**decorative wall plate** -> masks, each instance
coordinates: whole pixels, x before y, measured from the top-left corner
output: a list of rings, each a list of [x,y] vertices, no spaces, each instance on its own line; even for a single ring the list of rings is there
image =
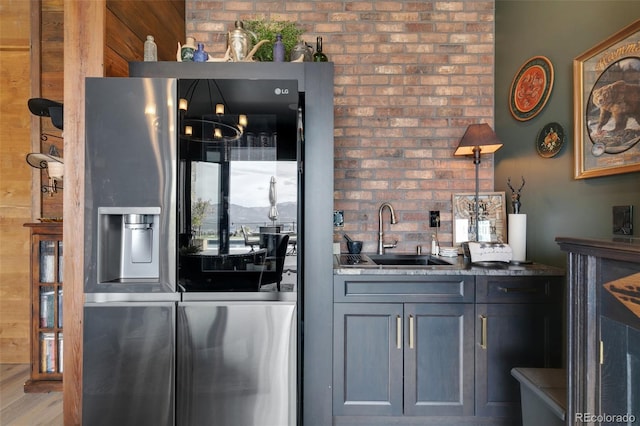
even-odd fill
[[[514,118],[520,121],[526,121],[536,116],[545,106],[549,98],[553,86],[554,76],[553,67],[549,59],[543,56],[537,56],[528,60],[519,70],[512,81],[509,99],[509,108]]]
[[[539,155],[545,158],[550,158],[555,156],[561,149],[565,141],[565,133],[563,127],[558,123],[553,122],[545,125],[540,131],[537,136],[536,143],[536,148]]]

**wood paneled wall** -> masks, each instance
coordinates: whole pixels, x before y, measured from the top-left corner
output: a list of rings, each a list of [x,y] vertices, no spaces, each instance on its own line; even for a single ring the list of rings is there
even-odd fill
[[[0,93],[0,140],[1,144],[0,153],[2,164],[0,171],[0,231],[2,235],[0,250],[0,363],[29,363],[30,313],[30,300],[29,231],[21,225],[42,218],[62,217],[62,194],[44,195],[39,188],[48,181],[46,172],[30,168],[24,160],[28,152],[48,152],[51,145],[55,146],[63,157],[62,131],[54,127],[50,119],[37,117],[30,113],[27,106],[28,98],[42,97],[58,101],[63,101],[63,19],[62,0],[14,1],[3,0],[0,21],[1,35],[0,46],[0,66],[2,70],[2,89]]]
[[[85,131],[84,114],[85,90],[84,77],[123,76],[128,74],[128,62],[142,59],[143,44],[147,34],[156,36],[159,60],[175,60],[176,43],[185,39],[184,0],[127,1],[95,0],[88,2],[79,2],[75,0],[64,0],[65,64],[64,72],[65,139],[64,240],[65,247],[64,262],[65,297],[64,302],[64,333],[65,337],[64,358],[64,413],[65,425],[82,425],[82,356],[83,262],[84,240],[83,234],[84,192],[84,135]]]
[[[22,225],[32,220],[31,200],[32,171],[25,161],[25,156],[31,149],[30,133],[31,115],[27,108],[27,100],[30,95],[30,12],[31,3],[20,0],[0,0],[0,77],[1,81],[0,92],[0,363],[29,363],[30,310],[29,259],[30,250],[29,230]]]
[[[147,35],[153,35],[158,48],[158,61],[176,61],[177,42],[185,40],[185,4],[183,0],[143,1],[117,0],[106,0],[107,9],[105,18],[107,28],[104,54],[105,76],[128,76],[128,62],[143,61],[143,48]]]

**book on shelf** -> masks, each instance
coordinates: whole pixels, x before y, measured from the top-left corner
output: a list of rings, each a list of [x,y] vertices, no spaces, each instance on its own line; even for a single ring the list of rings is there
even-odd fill
[[[48,290],[42,289],[40,296],[40,326],[44,328],[54,328],[55,304],[55,294],[53,289]]]
[[[60,373],[64,372],[63,371],[63,346],[64,339],[63,338],[63,333],[59,333],[58,336],[58,364],[59,364],[58,368]]]
[[[40,336],[41,354],[40,358],[41,364],[41,373],[56,373],[57,352],[55,338],[55,333],[48,332],[46,333],[41,333]]]

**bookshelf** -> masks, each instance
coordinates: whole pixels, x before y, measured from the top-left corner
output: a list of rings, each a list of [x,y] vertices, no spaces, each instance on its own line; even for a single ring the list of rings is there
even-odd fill
[[[62,391],[63,361],[63,287],[62,283],[63,269],[62,255],[63,257],[62,222],[45,222],[43,223],[30,223],[23,225],[30,228],[31,238],[31,371],[29,380],[24,385],[24,392],[41,392]]]

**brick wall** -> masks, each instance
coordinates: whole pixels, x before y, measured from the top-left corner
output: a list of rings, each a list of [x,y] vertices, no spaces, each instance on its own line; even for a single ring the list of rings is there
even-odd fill
[[[469,123],[487,122],[493,127],[494,103],[494,0],[420,1],[204,1],[186,0],[186,32],[205,44],[206,50],[215,56],[222,56],[226,48],[226,33],[237,19],[261,18],[296,21],[306,31],[303,38],[312,45],[317,35],[323,36],[323,49],[335,66],[335,139],[334,208],[345,211],[345,226],[336,230],[336,241],[342,241],[341,232],[365,241],[363,252],[374,252],[377,246],[378,208],[383,201],[390,201],[398,214],[398,224],[390,226],[385,212],[385,241],[400,240],[396,252],[413,252],[419,243],[428,251],[433,229],[429,227],[429,210],[440,210],[442,225],[438,233],[442,245],[450,245],[452,240],[451,195],[456,192],[474,192],[474,167],[471,159],[453,157],[454,149]],[[482,158],[480,167],[481,191],[493,191],[493,157],[489,155]]]

